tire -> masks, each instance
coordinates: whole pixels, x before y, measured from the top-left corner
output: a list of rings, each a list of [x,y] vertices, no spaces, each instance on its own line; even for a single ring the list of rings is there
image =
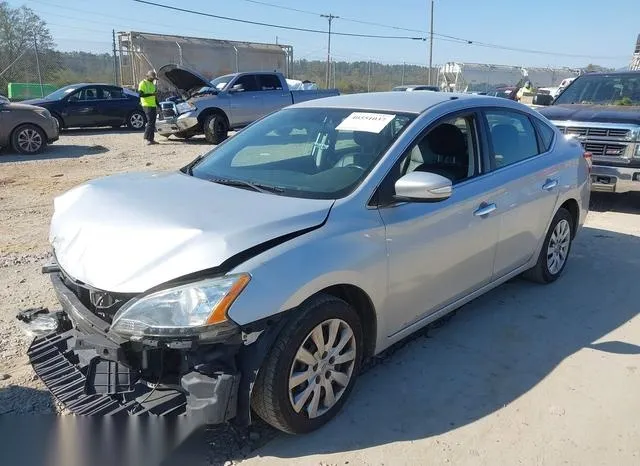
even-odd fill
[[[207,116],[204,122],[203,127],[205,138],[210,144],[219,144],[227,139],[229,130],[227,122],[224,116],[217,114]]]
[[[536,265],[532,268],[523,273],[524,277],[535,282],[544,284],[553,282],[559,278],[563,271],[569,258],[574,232],[574,222],[570,212],[563,208],[560,208],[555,215],[551,223],[537,261]],[[562,260],[561,264],[553,265],[553,256],[557,261]],[[552,251],[554,244],[558,245],[555,255]],[[559,242],[555,239],[559,236],[567,240],[561,239]],[[553,245],[550,250],[550,243]]]
[[[128,115],[126,124],[128,128],[132,130],[143,130],[145,126],[146,122],[146,116],[143,111],[138,110],[134,110]]]
[[[286,433],[299,434],[316,430],[335,416],[346,401],[353,387],[362,362],[363,340],[360,319],[354,309],[344,301],[329,295],[317,295],[300,306],[291,322],[282,330],[259,372],[252,396],[251,405],[257,415],[272,426]],[[312,334],[321,328],[323,344],[328,345],[331,340],[332,329],[336,329],[334,343],[321,354]],[[306,358],[314,358],[306,363],[296,357],[304,345]],[[298,381],[290,388],[290,380],[295,371],[298,375]],[[344,358],[353,358],[336,364],[334,354]],[[334,400],[327,399],[329,386]],[[293,401],[296,397],[299,404],[296,411]],[[337,342],[347,341],[340,350]]]
[[[13,132],[11,138],[12,147],[17,153],[28,155],[37,154],[43,151],[47,144],[47,138],[43,130],[37,126],[30,124],[24,124],[17,127]]]

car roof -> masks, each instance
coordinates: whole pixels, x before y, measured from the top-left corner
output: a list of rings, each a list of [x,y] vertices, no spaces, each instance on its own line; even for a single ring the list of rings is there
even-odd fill
[[[640,70],[638,71],[631,70],[627,70],[626,71],[622,71],[600,72],[586,72],[576,77],[585,76],[597,75],[612,76],[636,76],[640,75]]]
[[[486,96],[479,96],[468,94],[444,92],[432,92],[416,93],[408,92],[402,93],[390,92],[384,92],[349,94],[324,98],[294,104],[289,108],[349,108],[376,111],[407,113],[419,114],[431,107],[440,103],[452,100],[469,100],[486,98]]]

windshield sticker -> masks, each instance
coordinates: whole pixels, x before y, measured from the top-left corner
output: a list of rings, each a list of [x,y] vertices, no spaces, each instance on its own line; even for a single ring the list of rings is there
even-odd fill
[[[396,115],[374,113],[354,112],[344,119],[335,129],[339,131],[358,131],[375,133],[379,133],[394,119]]]

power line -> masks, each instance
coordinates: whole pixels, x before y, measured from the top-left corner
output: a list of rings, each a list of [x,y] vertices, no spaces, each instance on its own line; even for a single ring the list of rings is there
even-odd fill
[[[199,11],[176,7],[150,1],[144,0],[132,0],[135,2],[186,13],[241,23],[275,28],[280,29],[299,31],[304,32],[326,34],[327,31],[315,29],[281,25],[269,23],[248,20],[212,14]],[[369,38],[383,39],[426,40],[424,37],[398,36],[379,35],[369,34],[346,33],[342,32],[333,32],[334,35],[354,37]]]
[[[379,23],[360,20],[344,17],[340,17],[344,21],[367,25],[381,27],[397,30],[411,32],[426,33],[423,30],[413,29]],[[257,4],[290,11],[302,13],[315,16],[320,16],[320,13],[296,8],[279,5],[257,0],[241,0],[250,3]]]

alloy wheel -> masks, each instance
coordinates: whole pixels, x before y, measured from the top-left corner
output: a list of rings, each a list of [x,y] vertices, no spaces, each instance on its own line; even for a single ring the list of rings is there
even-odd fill
[[[30,128],[25,128],[18,133],[17,139],[17,143],[20,148],[25,152],[30,153],[34,153],[38,151],[42,147],[43,141],[42,137],[39,132],[34,129]]]
[[[139,129],[143,127],[145,123],[142,115],[138,113],[135,113],[131,115],[130,120],[131,126],[135,129]]]
[[[353,331],[347,323],[340,319],[330,319],[319,324],[309,333],[295,355],[290,371],[288,384],[290,404],[296,413],[305,413],[311,419],[321,416],[331,409],[343,395],[352,377],[357,354],[356,341]]]
[[[570,237],[571,230],[569,222],[563,218],[557,224],[549,240],[547,251],[547,266],[551,274],[556,275],[561,270],[565,263],[567,258],[571,238]]]

